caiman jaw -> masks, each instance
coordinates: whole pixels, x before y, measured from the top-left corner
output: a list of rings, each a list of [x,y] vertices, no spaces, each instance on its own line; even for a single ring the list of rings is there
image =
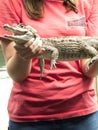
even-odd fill
[[[13,26],[13,27],[7,24],[6,24],[2,27],[6,28],[4,29],[10,32],[15,34],[16,35],[22,35],[28,32],[28,30],[24,28],[21,28],[17,26],[18,27]],[[21,25],[20,24],[20,26],[21,26]]]

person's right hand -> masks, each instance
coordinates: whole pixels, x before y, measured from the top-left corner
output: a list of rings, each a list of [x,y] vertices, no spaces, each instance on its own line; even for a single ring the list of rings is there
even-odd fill
[[[33,57],[37,57],[42,54],[43,54],[44,50],[44,48],[42,48],[42,39],[41,41],[40,37],[35,37],[37,38],[33,38],[27,42],[22,44],[15,44],[14,47],[15,48],[18,55],[25,60],[35,58]]]

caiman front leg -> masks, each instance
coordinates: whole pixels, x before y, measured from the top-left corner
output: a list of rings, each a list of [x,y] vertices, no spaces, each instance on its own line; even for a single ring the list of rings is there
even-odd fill
[[[43,73],[44,73],[44,69],[45,68],[44,65],[45,65],[45,62],[44,59],[49,59],[49,58],[46,58],[46,56],[50,57],[50,67],[49,68],[52,69],[53,67],[56,67],[56,61],[57,61],[59,55],[58,49],[52,46],[42,46],[45,49],[45,52],[43,53],[44,54],[38,57],[39,66],[40,66],[40,79],[42,79]],[[45,58],[44,58],[45,57]]]
[[[98,60],[98,55],[95,56],[87,62],[86,67],[86,71],[88,71],[90,66],[91,65]]]
[[[51,60],[50,65],[50,67],[48,68],[53,69],[51,68],[56,67],[56,64],[59,56],[59,52],[57,48],[56,47],[45,45],[47,46],[43,45],[41,46],[46,50],[43,55],[44,58],[44,56],[47,57],[45,56],[50,57],[50,62]],[[49,58],[48,57],[48,59],[49,59]]]

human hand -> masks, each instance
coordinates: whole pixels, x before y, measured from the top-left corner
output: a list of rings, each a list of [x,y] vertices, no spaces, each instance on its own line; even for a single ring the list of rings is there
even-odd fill
[[[38,36],[37,38],[33,38],[29,40],[29,41],[24,44],[15,44],[14,47],[15,48],[18,55],[21,55],[19,56],[26,60],[28,59],[32,59],[32,58],[40,56],[42,53],[43,55],[44,49],[43,47],[42,49],[42,41]]]

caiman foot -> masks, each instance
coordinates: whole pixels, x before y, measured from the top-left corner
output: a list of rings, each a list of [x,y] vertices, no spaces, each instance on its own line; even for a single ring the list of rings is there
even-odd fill
[[[87,62],[86,69],[86,71],[88,71],[91,65],[95,63],[98,59],[98,55],[96,56],[95,56]]]
[[[49,66],[50,69],[55,68],[56,68],[56,62],[57,64],[56,60],[52,59],[54,60],[51,60],[50,67]]]

